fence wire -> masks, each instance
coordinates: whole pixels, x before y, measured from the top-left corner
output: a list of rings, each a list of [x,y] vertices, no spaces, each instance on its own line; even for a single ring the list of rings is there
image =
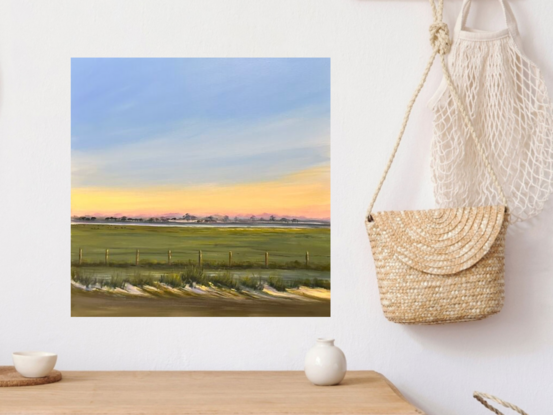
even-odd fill
[[[238,265],[242,263],[258,263],[262,266],[269,264],[300,263],[307,265],[330,265],[330,255],[318,254],[313,254],[308,251],[291,253],[277,251],[253,250],[249,251],[215,250],[151,249],[107,248],[79,248],[71,250],[71,261],[75,264],[98,263],[123,263],[136,264],[153,262],[161,264],[166,263],[217,263],[231,265]]]

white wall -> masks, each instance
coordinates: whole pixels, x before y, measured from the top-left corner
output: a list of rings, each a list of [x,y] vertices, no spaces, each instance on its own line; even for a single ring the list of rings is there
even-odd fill
[[[373,265],[363,223],[363,214],[392,146],[406,105],[430,51],[428,44],[429,6],[425,0],[11,0],[0,0],[0,270],[0,364],[10,364],[12,350],[41,349],[59,352],[59,369],[106,370],[156,369],[161,370],[279,370],[302,369],[304,354],[318,336],[333,336],[346,353],[350,369],[375,369],[388,376],[411,401],[429,413],[437,415],[487,413],[471,397],[473,390],[487,391],[516,403],[532,414],[549,413],[553,386],[553,254],[553,205],[537,219],[509,231],[507,251],[507,296],[503,312],[482,322],[430,327],[406,327],[387,322],[381,313]],[[332,318],[71,318],[69,276],[70,250],[70,57],[155,57],[332,57]],[[439,83],[440,73],[435,66],[378,204],[380,209],[432,207],[428,160],[431,116],[424,104]],[[541,66],[553,91],[553,2],[546,0],[512,0],[528,56]],[[475,0],[478,27],[496,29],[501,23],[498,4],[490,0]],[[451,26],[461,0],[446,0],[446,17]],[[483,18],[486,10],[497,18]]]

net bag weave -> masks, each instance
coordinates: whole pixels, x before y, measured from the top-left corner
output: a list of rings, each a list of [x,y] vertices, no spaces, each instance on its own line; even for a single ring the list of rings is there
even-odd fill
[[[376,191],[369,205],[365,222],[372,249],[381,301],[384,314],[390,321],[406,324],[434,324],[478,320],[501,311],[504,299],[504,264],[505,238],[509,217],[504,193],[478,139],[464,106],[451,80],[445,59],[450,47],[447,25],[441,21],[444,0],[430,0],[435,22],[430,26],[430,37],[433,51],[422,78],[408,106],[395,146]],[[395,156],[407,124],[411,110],[424,84],[436,55],[440,56],[441,65],[449,88],[477,150],[503,203],[494,205],[427,210],[423,211],[371,212]]]
[[[512,222],[523,221],[536,215],[541,211],[553,188],[553,109],[540,69],[522,54],[516,20],[510,7],[506,0],[499,0],[505,15],[507,29],[496,32],[486,32],[467,29],[465,25],[472,0],[464,0],[455,28],[452,47],[448,60],[451,77],[466,107],[476,132],[505,193],[509,204]],[[470,134],[444,79],[429,104],[434,114],[431,167],[436,202],[439,207],[454,207],[464,203],[472,205],[491,204],[496,197],[493,183],[478,155],[478,150],[470,139]]]

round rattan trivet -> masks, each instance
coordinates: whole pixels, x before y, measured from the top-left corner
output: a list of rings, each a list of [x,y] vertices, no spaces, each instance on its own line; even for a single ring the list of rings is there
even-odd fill
[[[62,373],[56,370],[52,370],[48,376],[40,378],[28,378],[24,377],[17,372],[13,366],[0,366],[0,387],[30,386],[40,385],[52,383],[60,381],[62,378]]]

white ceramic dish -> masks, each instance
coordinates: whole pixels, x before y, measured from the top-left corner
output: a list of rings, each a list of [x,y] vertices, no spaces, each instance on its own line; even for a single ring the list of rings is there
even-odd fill
[[[57,355],[52,353],[44,352],[15,352],[12,356],[15,368],[22,376],[31,378],[46,377],[53,369],[57,360]]]

